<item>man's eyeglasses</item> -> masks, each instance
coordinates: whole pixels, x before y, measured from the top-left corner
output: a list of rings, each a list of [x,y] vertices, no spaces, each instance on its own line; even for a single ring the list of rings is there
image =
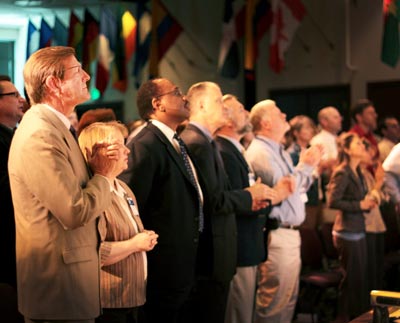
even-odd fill
[[[159,98],[163,96],[171,94],[172,95],[178,97],[182,97],[184,95],[178,87],[177,87],[173,90],[168,92],[155,96],[155,98]]]
[[[68,67],[63,70],[66,71],[72,69],[77,68],[77,72],[80,73],[82,70],[82,65],[77,65],[69,67]]]
[[[3,96],[13,96],[17,98],[21,97],[20,96],[20,93],[17,91],[14,92],[0,93],[0,97]]]

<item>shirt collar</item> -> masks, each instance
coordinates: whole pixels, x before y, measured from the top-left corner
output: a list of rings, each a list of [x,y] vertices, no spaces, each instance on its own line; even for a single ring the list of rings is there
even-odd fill
[[[170,142],[172,142],[175,132],[175,131],[163,123],[158,120],[152,119],[149,121],[155,126],[167,137]]]
[[[261,135],[256,135],[256,139],[257,138],[262,141],[268,144],[273,150],[278,151],[283,148],[283,146],[282,144],[275,141],[265,136]]]
[[[115,178],[113,181],[109,181],[110,185],[110,191],[113,192],[117,195],[121,197],[124,197],[125,193],[125,190],[123,188]]]
[[[68,118],[63,114],[57,110],[47,104],[43,104],[43,106],[47,108],[49,110],[53,112],[62,122],[67,128],[68,129],[70,129],[71,125],[71,124]]]
[[[193,121],[190,121],[189,123],[198,128],[207,138],[211,143],[213,139],[211,132],[205,127],[197,122]]]
[[[223,138],[231,142],[240,152],[244,152],[245,150],[244,146],[237,140],[228,136],[222,134],[218,134],[218,138],[219,137]]]

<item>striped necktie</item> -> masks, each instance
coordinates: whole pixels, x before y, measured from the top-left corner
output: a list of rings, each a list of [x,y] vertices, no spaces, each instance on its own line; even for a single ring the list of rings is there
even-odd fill
[[[187,171],[189,175],[190,180],[192,184],[195,188],[198,196],[199,208],[199,231],[202,232],[204,228],[204,217],[202,204],[201,200],[201,196],[199,190],[198,184],[195,178],[194,172],[190,163],[188,154],[186,146],[181,138],[176,134],[174,134],[174,139],[178,142],[182,158],[183,158],[184,164]]]

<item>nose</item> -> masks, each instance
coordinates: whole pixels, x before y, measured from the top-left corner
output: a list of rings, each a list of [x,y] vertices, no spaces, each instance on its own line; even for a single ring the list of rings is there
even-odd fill
[[[83,76],[85,80],[85,82],[89,81],[91,77],[90,76],[86,71],[82,70],[84,75]]]

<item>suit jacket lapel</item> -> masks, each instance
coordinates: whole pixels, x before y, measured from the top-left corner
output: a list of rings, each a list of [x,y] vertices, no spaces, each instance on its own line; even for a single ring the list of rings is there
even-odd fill
[[[246,170],[249,172],[249,166],[247,162],[242,154],[233,143],[232,143],[228,140],[222,137],[218,137],[218,141],[223,145],[227,146],[233,153],[235,156]]]
[[[31,108],[41,119],[45,120],[55,128],[58,130],[64,140],[64,141],[71,151],[73,156],[81,159],[81,161],[86,167],[88,174],[92,174],[90,168],[89,168],[85,159],[76,140],[73,136],[69,130],[61,120],[54,113],[44,106],[39,103]]]
[[[189,175],[184,164],[184,162],[182,158],[176,150],[172,145],[171,143],[159,129],[155,126],[150,123],[145,127],[147,127],[149,131],[153,132],[166,147],[166,149],[169,154],[180,170],[190,183],[192,183],[190,179]]]
[[[350,174],[350,178],[353,182],[354,183],[354,187],[359,189],[358,190],[361,198],[362,197],[363,199],[364,191],[364,185],[363,180],[362,178],[357,176],[352,170],[348,164],[346,167],[347,168],[347,172]]]

